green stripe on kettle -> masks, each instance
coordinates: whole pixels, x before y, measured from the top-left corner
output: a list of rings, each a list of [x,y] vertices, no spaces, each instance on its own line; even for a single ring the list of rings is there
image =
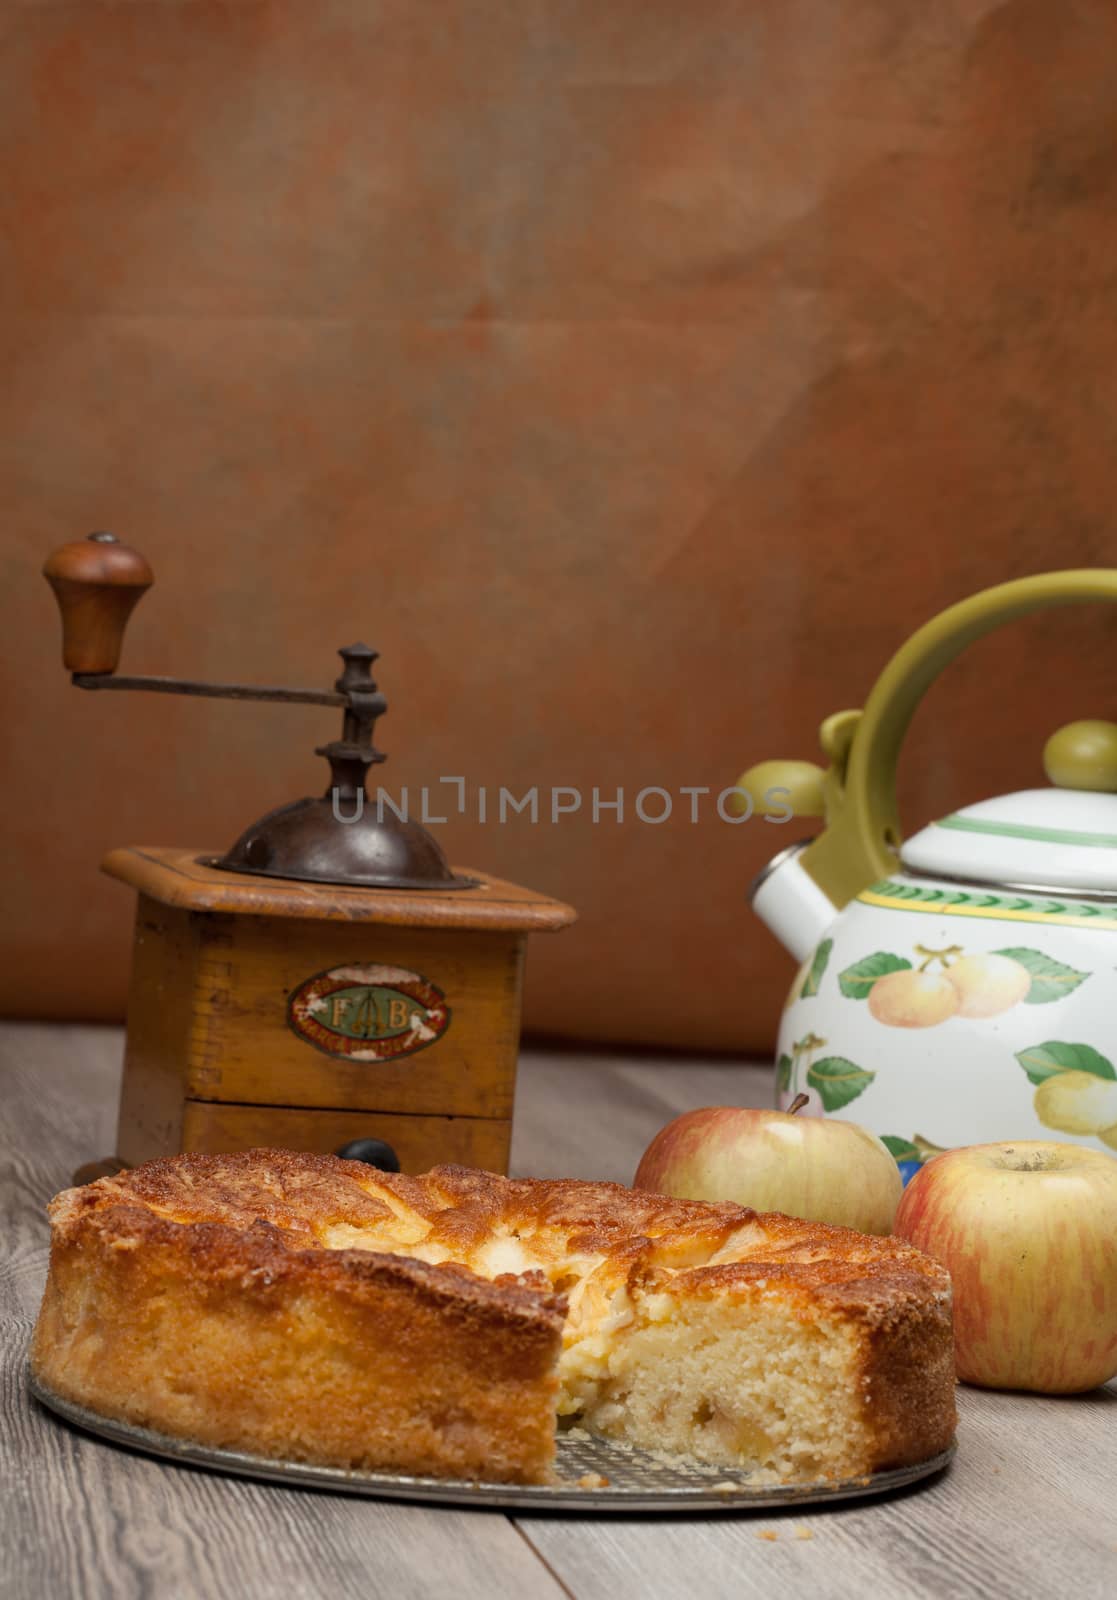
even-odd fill
[[[1088,847],[1117,848],[1117,835],[1053,828],[969,818],[957,814],[936,821],[936,827],[978,834]]]

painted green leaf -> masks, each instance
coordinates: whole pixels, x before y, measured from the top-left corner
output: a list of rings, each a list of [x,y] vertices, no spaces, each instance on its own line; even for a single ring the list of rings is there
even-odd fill
[[[792,1058],[786,1054],[781,1054],[778,1059],[777,1066],[777,1075],[778,1087],[780,1091],[786,1091],[790,1088],[792,1069]]]
[[[808,973],[800,992],[800,998],[812,997],[818,994],[820,982],[826,970],[833,947],[833,939],[826,939],[821,942],[816,950]]]
[[[811,1066],[807,1073],[807,1083],[818,1092],[825,1110],[832,1111],[842,1108],[860,1095],[876,1076],[875,1072],[864,1070],[842,1056],[825,1057]]]
[[[1059,999],[1075,990],[1091,974],[1071,968],[1038,950],[1027,948],[1006,948],[995,953],[1011,958],[1025,967],[1032,976],[1031,986],[1023,1002],[1029,1004],[1048,1003]]]
[[[886,952],[876,952],[845,969],[839,976],[839,987],[845,996],[857,999],[865,999],[876,980],[885,974],[911,968],[912,963],[906,959]]]
[[[896,1136],[882,1135],[881,1140],[897,1162],[904,1160],[922,1160],[922,1155],[918,1146],[911,1141]]]
[[[1016,1058],[1032,1083],[1039,1085],[1052,1076],[1065,1071],[1084,1071],[1107,1080],[1117,1079],[1117,1073],[1109,1060],[1087,1044],[1056,1041],[1047,1041],[1016,1053]]]

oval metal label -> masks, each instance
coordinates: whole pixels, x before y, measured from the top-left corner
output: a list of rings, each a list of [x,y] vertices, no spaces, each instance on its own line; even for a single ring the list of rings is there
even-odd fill
[[[304,1040],[325,1053],[361,1062],[387,1061],[415,1053],[436,1041],[448,1028],[452,1013],[441,990],[418,973],[380,963],[336,967],[307,978],[289,994],[288,1025]]]

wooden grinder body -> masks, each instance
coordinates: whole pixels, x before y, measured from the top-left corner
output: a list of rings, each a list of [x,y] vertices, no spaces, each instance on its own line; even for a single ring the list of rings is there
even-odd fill
[[[124,1165],[184,1151],[222,1152],[272,1145],[327,1153],[365,1136],[387,1142],[406,1173],[449,1162],[507,1172],[527,933],[563,927],[574,918],[569,907],[517,886],[483,878],[476,889],[445,892],[355,889],[228,874],[188,850],[122,849],[108,855],[103,868],[139,891],[117,1151]],[[400,1034],[412,992],[443,997],[435,1011],[420,1009],[418,1033]],[[361,1059],[387,1046],[401,1052],[386,1059]],[[385,976],[391,980],[372,989],[361,978]],[[317,1012],[297,1003],[308,994]]]

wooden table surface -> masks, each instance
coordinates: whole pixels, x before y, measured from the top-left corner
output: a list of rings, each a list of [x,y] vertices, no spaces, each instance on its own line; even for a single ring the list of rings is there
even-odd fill
[[[47,1256],[46,1202],[81,1161],[111,1150],[122,1035],[115,1029],[11,1024],[0,1028],[0,1147],[3,1215],[0,1239],[0,1391],[4,1423],[0,1453],[0,1595],[6,1600],[143,1597],[410,1600],[449,1595],[504,1600],[570,1595],[582,1600],[779,1597],[1011,1597],[1015,1600],[1117,1597],[1117,1386],[1061,1400],[960,1390],[959,1450],[954,1466],[926,1487],[828,1511],[702,1517],[506,1516],[297,1491],[172,1466],[98,1442],[58,1423],[26,1397],[25,1347],[39,1302]],[[769,1079],[760,1067],[529,1052],[523,1059],[512,1162],[517,1173],[628,1179],[650,1134],[676,1111],[703,1103],[767,1104]]]

